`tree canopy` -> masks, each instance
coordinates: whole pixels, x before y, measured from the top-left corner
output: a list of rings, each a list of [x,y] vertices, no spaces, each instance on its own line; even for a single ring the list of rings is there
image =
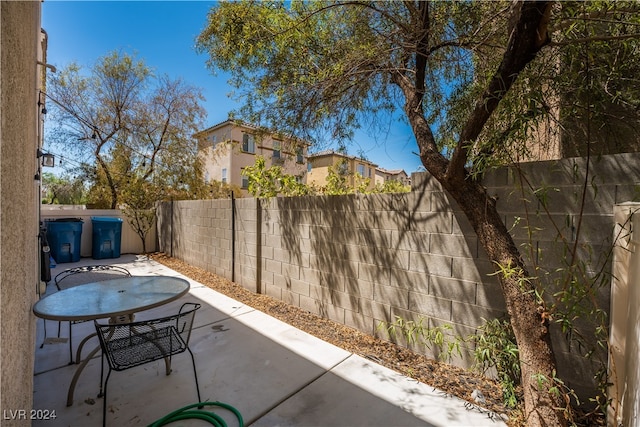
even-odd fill
[[[43,172],[42,177],[42,187],[45,195],[42,200],[42,204],[83,204],[86,199],[86,189],[82,180],[78,178],[74,179],[66,175],[61,176],[57,176],[49,172]]]
[[[98,206],[116,208],[123,204],[143,209],[147,206],[135,206],[141,202],[139,188],[145,188],[144,194],[160,197],[189,198],[201,196],[205,186],[202,179],[202,167],[197,157],[197,145],[191,136],[199,129],[206,114],[201,105],[203,99],[199,90],[178,79],[155,75],[145,63],[134,56],[119,52],[112,52],[99,59],[88,71],[74,62],[53,76],[46,93],[56,125],[52,132],[52,143],[68,154],[67,166],[84,178],[91,189],[88,194],[91,202]]]
[[[456,163],[463,152],[465,159],[479,163],[514,150],[505,149],[516,146],[522,152],[523,131],[530,136],[537,123],[555,112],[554,120],[559,120],[559,107],[563,108],[563,115],[584,115],[584,95],[589,93],[591,99],[628,107],[627,114],[637,112],[640,94],[635,76],[638,70],[638,5],[631,2],[561,2],[545,11],[543,34],[535,35],[527,42],[530,46],[507,44],[517,28],[514,20],[521,8],[520,2],[428,2],[428,8],[416,2],[256,2],[222,3],[210,12],[208,25],[198,37],[198,49],[209,54],[208,65],[213,69],[229,72],[238,97],[246,101],[237,115],[253,122],[289,131],[311,141],[323,138],[349,139],[354,129],[387,117],[387,113],[402,110],[405,83],[410,82],[419,93],[418,103],[429,125],[435,149],[452,155],[456,147],[467,146],[472,136],[477,150],[457,149]],[[502,61],[502,66],[519,67],[518,74],[495,73]],[[509,62],[501,60],[506,50],[511,56]],[[585,74],[588,61],[591,68],[588,83]],[[535,55],[543,44],[546,50],[540,55]],[[466,120],[472,111],[477,120]]]
[[[230,73],[244,105],[237,115],[248,121],[284,130],[310,141],[326,138],[348,141],[357,127],[374,124],[401,112],[415,135],[417,151],[425,168],[458,203],[478,236],[479,242],[496,268],[519,350],[526,421],[531,425],[566,425],[570,417],[555,381],[557,369],[549,331],[548,307],[540,297],[494,200],[482,185],[483,171],[492,166],[529,158],[533,152],[567,136],[591,151],[594,129],[615,115],[630,128],[631,141],[637,144],[638,96],[640,6],[637,2],[449,1],[366,2],[367,1],[249,1],[220,3],[210,10],[207,25],[198,38],[198,50],[208,54],[208,67]]]

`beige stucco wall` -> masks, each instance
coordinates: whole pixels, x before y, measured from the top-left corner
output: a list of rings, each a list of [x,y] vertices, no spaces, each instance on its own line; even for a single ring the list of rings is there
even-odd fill
[[[260,134],[248,127],[240,126],[232,122],[228,122],[205,130],[195,135],[199,142],[199,153],[204,162],[205,178],[218,181],[222,180],[222,170],[226,169],[226,182],[241,187],[243,178],[242,172],[244,168],[255,164],[256,156],[261,156],[265,158],[267,167],[274,165],[282,166],[283,173],[302,177],[303,183],[306,179],[306,160],[299,164],[296,160],[295,148],[289,140],[273,138],[271,134]],[[242,152],[243,134],[255,134],[255,153]],[[281,148],[282,162],[272,162],[274,139],[281,141],[282,149]],[[306,146],[303,146],[303,154],[306,158]]]
[[[316,185],[321,187],[327,185],[327,177],[329,173],[329,168],[334,162],[333,156],[317,157],[311,162],[312,166],[311,170],[307,173],[307,183],[310,184]]]
[[[640,234],[636,231],[640,225],[640,203],[626,203],[615,206],[614,212],[616,225],[615,234],[620,237],[614,251],[614,259],[612,271],[610,334],[610,352],[609,367],[612,383],[608,393],[613,403],[609,408],[608,425],[637,426],[640,418],[640,355],[640,289],[637,285],[640,275]]]
[[[34,179],[37,169],[36,153],[38,142],[37,74],[39,69],[37,64],[40,29],[40,1],[1,1],[0,6],[0,74],[1,88],[0,111],[1,119],[0,142],[0,373],[0,411],[30,410],[32,403],[32,393],[35,335],[35,319],[30,309],[36,298],[39,283],[37,258],[38,250],[38,181]],[[3,420],[2,426],[30,426],[30,420]]]
[[[346,161],[347,182],[350,187],[355,187],[361,184],[364,179],[370,178],[368,189],[374,188],[377,182],[376,169],[376,165],[367,161],[350,156],[344,156],[336,153],[314,157],[311,160],[312,166],[311,170],[307,175],[307,183],[322,187],[328,184],[327,178],[329,174],[329,167],[336,165],[341,161]],[[358,166],[364,167],[364,174],[361,178],[358,173]]]

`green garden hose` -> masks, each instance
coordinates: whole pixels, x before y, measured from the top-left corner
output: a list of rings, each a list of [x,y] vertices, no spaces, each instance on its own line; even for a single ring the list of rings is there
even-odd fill
[[[232,406],[221,402],[202,402],[189,405],[179,409],[163,417],[149,425],[148,427],[160,427],[176,421],[188,419],[200,419],[208,422],[217,427],[227,427],[227,425],[223,418],[214,413],[200,410],[203,406],[218,406],[226,409],[234,413],[239,422],[239,427],[243,427],[244,425],[242,416],[238,410]],[[195,410],[191,408],[199,408]]]

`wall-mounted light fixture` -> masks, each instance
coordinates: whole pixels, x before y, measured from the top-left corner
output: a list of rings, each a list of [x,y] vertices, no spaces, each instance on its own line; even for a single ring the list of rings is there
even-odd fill
[[[37,151],[37,157],[42,159],[41,163],[43,167],[54,167],[55,165],[55,159],[54,155],[50,153],[46,153],[39,149]]]
[[[54,73],[58,72],[57,71],[56,67],[50,64],[45,63],[41,61],[37,61],[37,64],[40,65],[44,66],[44,67],[49,69]]]

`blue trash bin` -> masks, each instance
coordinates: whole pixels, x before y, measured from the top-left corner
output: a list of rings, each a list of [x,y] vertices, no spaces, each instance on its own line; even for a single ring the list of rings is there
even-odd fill
[[[113,217],[91,217],[93,230],[92,239],[92,259],[119,258],[121,249],[121,241],[122,219]]]
[[[60,218],[56,219],[49,219],[45,220],[46,234],[47,239],[53,259],[58,263],[79,262],[81,254],[81,238],[83,221],[79,218]]]

